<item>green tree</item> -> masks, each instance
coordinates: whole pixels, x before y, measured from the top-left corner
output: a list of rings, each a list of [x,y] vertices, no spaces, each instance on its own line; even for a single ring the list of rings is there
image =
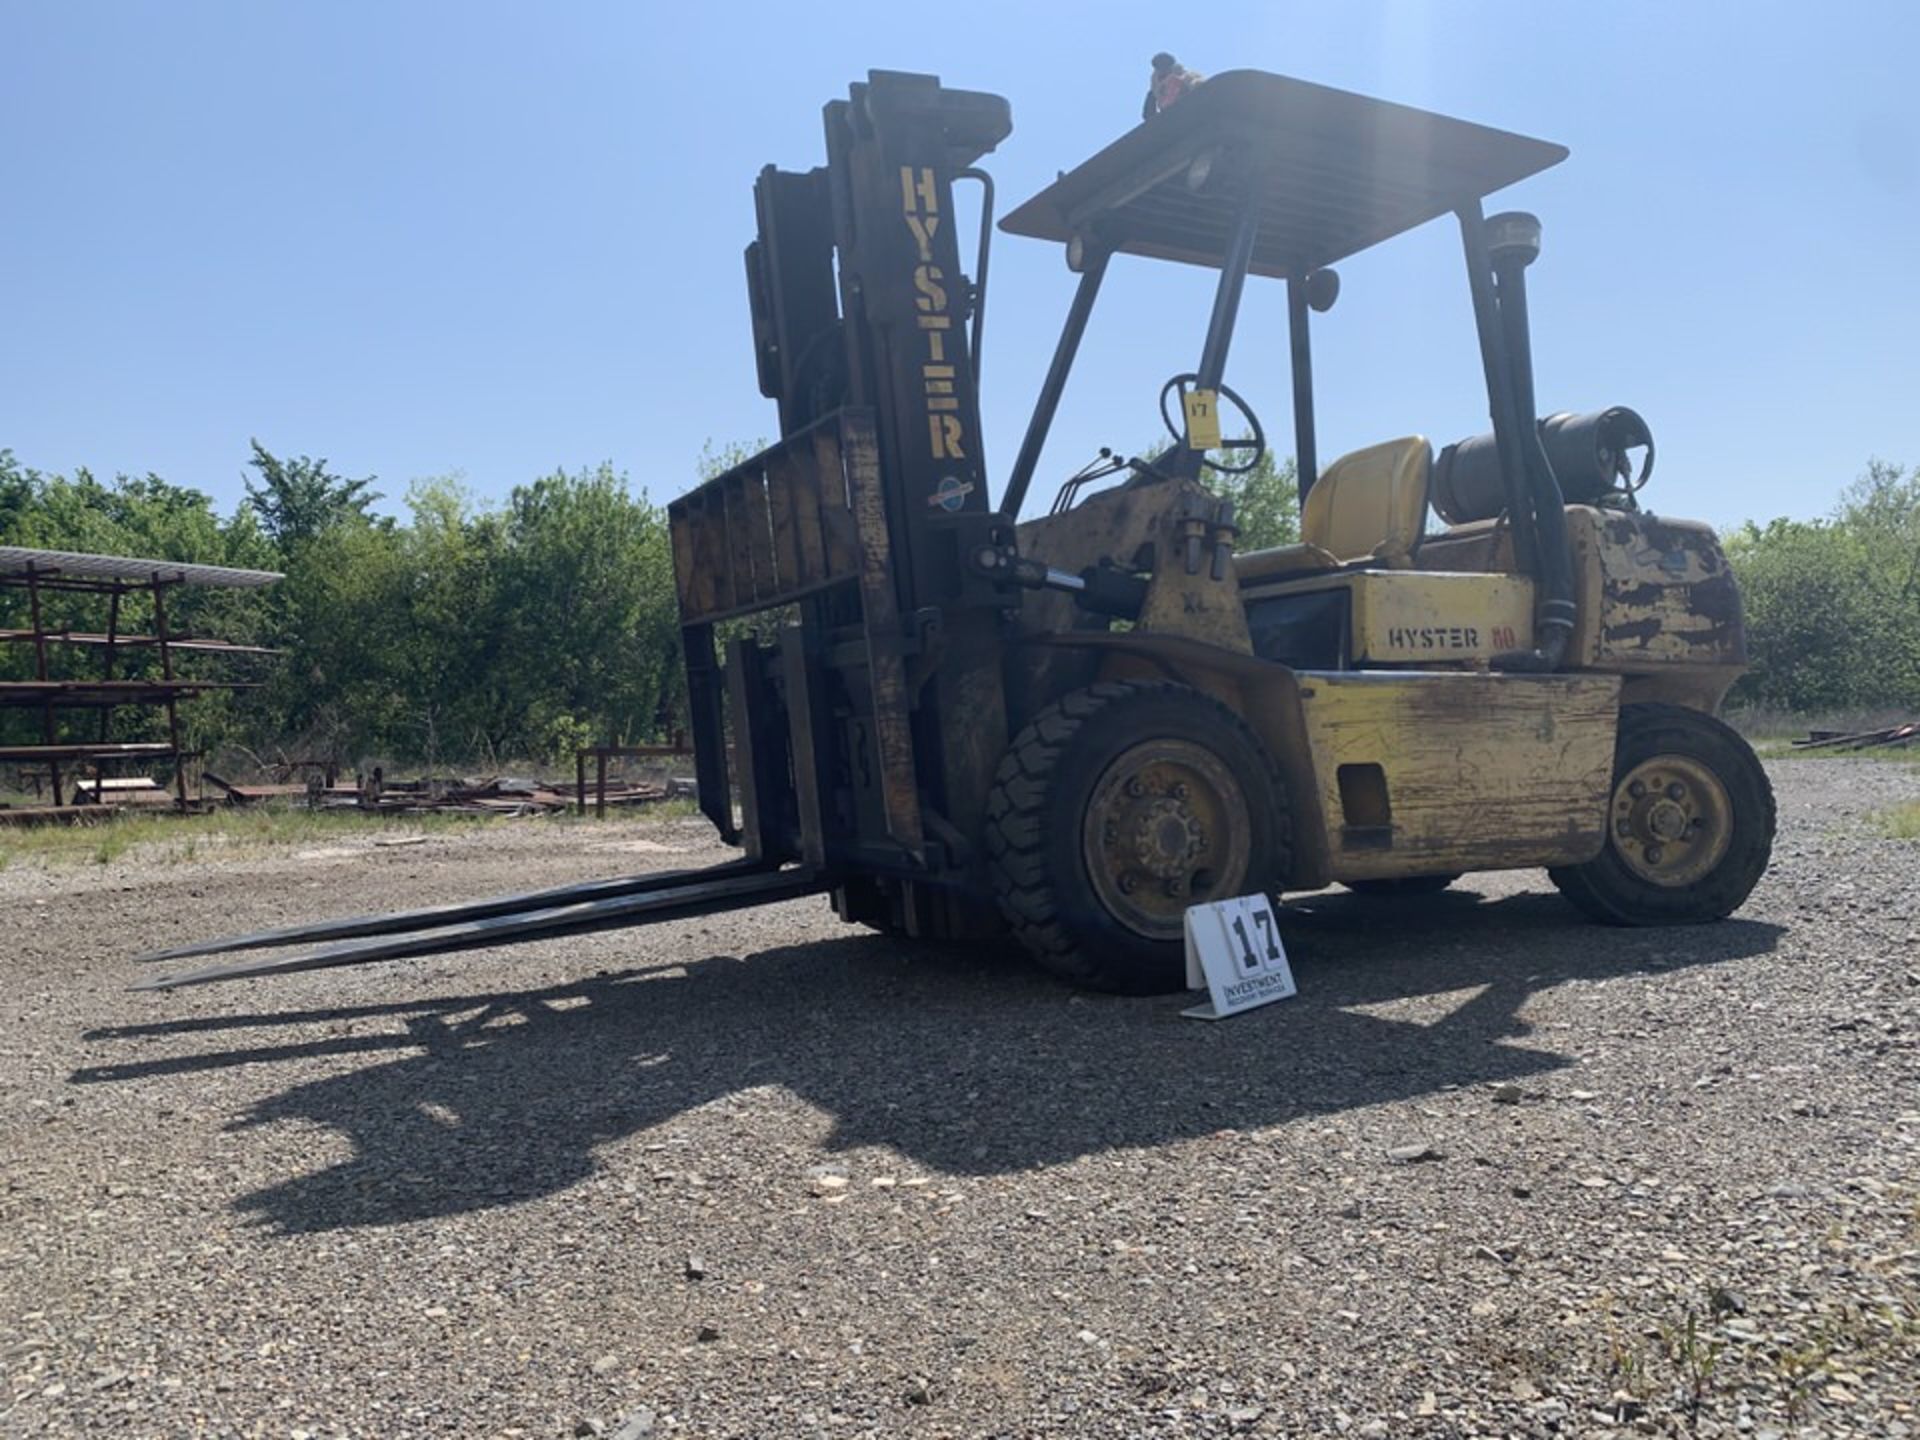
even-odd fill
[[[407,583],[405,602],[415,747],[425,758],[498,752],[510,737],[499,702],[500,571],[504,540],[501,516],[477,505],[460,480],[451,477],[415,482],[406,496],[412,522],[400,536]]]
[[[1730,538],[1727,546],[1740,584],[1752,668],[1739,693],[1746,699],[1787,709],[1833,709],[1857,704],[1862,692],[1860,677],[1870,646],[1872,598],[1862,579],[1864,555],[1855,537],[1834,523],[1776,519],[1763,528],[1750,523]]]
[[[1241,529],[1236,548],[1246,551],[1296,543],[1300,539],[1297,470],[1294,458],[1280,460],[1268,449],[1254,468],[1242,475],[1209,473],[1205,478],[1212,490],[1235,503],[1235,519]]]
[[[1235,549],[1246,551],[1297,543],[1300,538],[1297,469],[1295,458],[1280,459],[1268,448],[1253,468],[1239,475],[1203,469],[1202,482],[1219,497],[1234,501],[1236,522],[1241,529]],[[1142,454],[1151,463],[1159,460],[1174,447],[1163,439]]]
[[[20,466],[11,450],[0,448],[0,543],[7,543],[19,521],[33,502],[36,488],[34,474]]]
[[[514,490],[506,508],[499,585],[499,640],[503,677],[502,712],[521,718],[522,733],[552,756],[568,751],[585,729],[611,741],[649,733],[676,663],[676,618],[666,514],[629,491],[624,477],[606,465],[574,475],[560,472]]]
[[[311,750],[353,759],[405,743],[412,680],[408,670],[417,650],[409,630],[406,601],[410,581],[402,536],[392,521],[364,521],[353,524],[336,524],[311,537],[288,562],[286,579],[274,590],[278,633],[288,652],[273,678],[273,706],[279,717],[282,739],[295,750]]]
[[[1777,519],[1764,526],[1749,523],[1728,537],[1728,551],[1741,587],[1752,667],[1734,697],[1794,710],[1897,707],[1920,708],[1920,472],[1874,460],[1864,475],[1846,489],[1830,518],[1813,521]]]
[[[315,460],[302,456],[283,461],[268,451],[255,439],[250,442],[253,454],[248,463],[260,478],[245,481],[246,502],[254,509],[267,535],[283,550],[297,548],[343,520],[366,518],[368,507],[381,496],[371,488],[375,478],[347,479],[328,472],[326,459]]]

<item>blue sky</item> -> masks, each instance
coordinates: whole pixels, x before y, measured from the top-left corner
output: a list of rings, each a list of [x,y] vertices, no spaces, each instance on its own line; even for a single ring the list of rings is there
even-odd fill
[[[1572,159],[1489,202],[1542,215],[1546,249],[1530,279],[1542,408],[1637,407],[1659,437],[1653,508],[1715,521],[1822,512],[1871,456],[1920,462],[1920,110],[1910,93],[1920,9],[1909,4],[1375,3],[834,4],[138,3],[8,0],[0,12],[0,445],[38,469],[151,470],[235,502],[251,435],[277,452],[322,455],[398,498],[411,478],[458,472],[485,498],[549,470],[611,460],[662,501],[685,487],[703,444],[764,438],[777,423],[754,383],[740,251],[752,233],[751,179],[764,162],[802,169],[821,160],[819,107],[870,68],[918,69],[1011,98],[1016,130],[990,164],[1007,209],[1135,122],[1151,53],[1165,47],[1199,70],[1263,67],[1561,141]],[[1343,265],[1343,298],[1315,332],[1322,458],[1410,430],[1444,441],[1486,428],[1456,233],[1437,224]],[[1206,274],[1124,257],[1115,264],[1035,486],[1038,502],[1100,443],[1138,448],[1156,435],[1159,383],[1195,363],[1207,310]],[[1010,463],[1071,290],[1058,248],[1003,235],[995,251],[985,364],[986,457],[997,484]],[[1281,436],[1290,432],[1281,290],[1253,282],[1228,375]]]

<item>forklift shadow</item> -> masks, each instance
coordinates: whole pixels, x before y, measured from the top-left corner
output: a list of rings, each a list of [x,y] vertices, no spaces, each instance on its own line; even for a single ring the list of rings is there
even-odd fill
[[[1746,920],[1674,930],[1612,931],[1578,921],[1557,897],[1524,894],[1481,903],[1463,893],[1391,906],[1328,894],[1289,909],[1284,921],[1301,993],[1293,1000],[1217,1026],[1183,1020],[1179,997],[1141,1000],[1074,994],[1012,957],[953,946],[928,950],[872,934],[656,970],[631,970],[541,989],[301,1011],[200,1018],[96,1031],[86,1038],[103,1043],[265,1030],[264,1043],[84,1068],[73,1083],[178,1077],[235,1066],[369,1055],[373,1060],[265,1097],[232,1127],[319,1124],[351,1141],[352,1157],[237,1198],[234,1205],[284,1234],[387,1225],[484,1210],[557,1193],[609,1169],[647,1168],[632,1146],[606,1158],[599,1151],[734,1093],[778,1085],[833,1117],[830,1150],[886,1147],[916,1165],[955,1175],[1019,1172],[1110,1150],[1150,1147],[1231,1128],[1246,1131],[1466,1085],[1526,1080],[1570,1063],[1520,1013],[1529,998],[1547,989],[1756,956],[1774,948],[1780,928]]]

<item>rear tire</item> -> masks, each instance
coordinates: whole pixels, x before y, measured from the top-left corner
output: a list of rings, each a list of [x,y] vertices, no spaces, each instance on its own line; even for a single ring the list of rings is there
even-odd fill
[[[1372,897],[1404,899],[1438,894],[1446,889],[1461,877],[1457,873],[1449,874],[1360,879],[1341,882],[1344,887],[1355,893]]]
[[[1746,901],[1767,867],[1775,828],[1775,802],[1765,771],[1745,740],[1723,722],[1701,712],[1666,704],[1635,704],[1621,708],[1605,849],[1588,863],[1550,869],[1549,876],[1567,899],[1593,919],[1617,925],[1668,925],[1701,923],[1726,917]]]
[[[987,844],[994,894],[1011,929],[1045,969],[1074,984],[1118,994],[1164,993],[1185,988],[1183,920],[1186,905],[1273,889],[1284,879],[1290,860],[1290,819],[1278,770],[1252,730],[1225,705],[1185,686],[1161,683],[1109,682],[1070,693],[1021,730],[998,768],[988,802]]]

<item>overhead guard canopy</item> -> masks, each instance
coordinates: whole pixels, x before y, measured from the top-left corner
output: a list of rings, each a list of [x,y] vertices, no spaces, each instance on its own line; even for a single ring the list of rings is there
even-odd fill
[[[1001,223],[1009,233],[1066,243],[1079,236],[1122,253],[1220,267],[1240,199],[1253,176],[1266,192],[1251,272],[1278,278],[1326,266],[1557,164],[1569,153],[1560,145],[1267,72],[1236,69],[1208,80],[1167,111],[1141,124],[1014,210]]]

